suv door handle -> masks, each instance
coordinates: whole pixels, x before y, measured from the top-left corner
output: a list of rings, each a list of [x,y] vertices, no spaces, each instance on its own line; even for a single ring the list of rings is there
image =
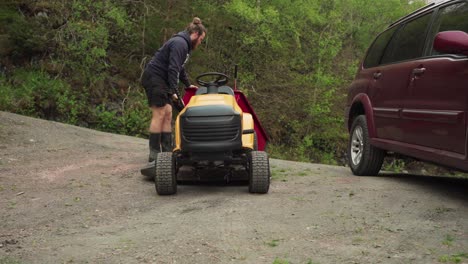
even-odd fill
[[[379,79],[382,75],[382,73],[380,72],[375,72],[373,75],[374,79]]]
[[[414,71],[412,71],[414,75],[421,75],[425,72],[426,68],[420,67],[422,68],[416,68],[412,70]]]

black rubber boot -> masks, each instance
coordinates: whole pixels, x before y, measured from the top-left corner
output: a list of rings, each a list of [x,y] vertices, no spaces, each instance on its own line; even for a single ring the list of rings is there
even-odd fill
[[[151,133],[149,139],[149,144],[150,152],[148,162],[151,162],[156,160],[157,156],[157,154],[161,152],[161,133]]]
[[[172,137],[172,133],[168,132],[164,132],[162,133],[161,134],[161,138],[162,152],[172,152],[173,150]]]

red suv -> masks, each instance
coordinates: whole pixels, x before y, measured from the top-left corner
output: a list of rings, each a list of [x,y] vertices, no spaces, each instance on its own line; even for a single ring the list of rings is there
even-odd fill
[[[373,41],[357,74],[349,89],[346,110],[346,122],[350,135],[348,154],[350,168],[355,175],[374,175],[379,172],[386,152],[389,151],[451,167],[468,172],[468,135],[467,131],[468,115],[468,0],[454,0],[426,6],[393,23]]]

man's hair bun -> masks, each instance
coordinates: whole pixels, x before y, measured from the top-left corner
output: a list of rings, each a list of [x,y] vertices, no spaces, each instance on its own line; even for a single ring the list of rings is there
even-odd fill
[[[187,31],[191,34],[196,32],[197,33],[201,35],[204,31],[206,33],[207,31],[203,24],[202,23],[201,19],[198,17],[194,17],[191,23],[187,26],[186,31]]]
[[[198,25],[198,24],[202,24],[202,22],[200,18],[196,17],[195,16],[192,23]]]

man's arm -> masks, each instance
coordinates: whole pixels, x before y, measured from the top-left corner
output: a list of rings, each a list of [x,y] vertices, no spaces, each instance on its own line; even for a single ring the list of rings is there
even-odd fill
[[[179,79],[185,86],[187,88],[191,86],[190,81],[189,81],[184,67],[182,67],[182,70],[180,72]]]
[[[181,74],[185,74],[182,66],[187,56],[188,50],[188,46],[184,39],[179,40],[175,41],[171,44],[169,56],[168,79],[169,89],[175,94],[178,89],[178,81]]]

